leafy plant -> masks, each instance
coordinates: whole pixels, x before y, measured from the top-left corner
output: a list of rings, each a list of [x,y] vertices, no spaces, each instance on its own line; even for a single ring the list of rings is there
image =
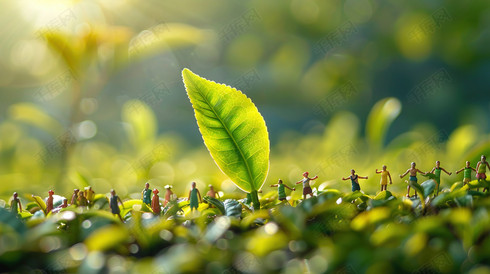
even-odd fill
[[[205,144],[215,162],[222,171],[241,189],[252,194],[252,201],[256,210],[260,208],[257,193],[265,181],[269,170],[269,160],[270,146],[266,124],[253,102],[237,89],[205,79],[195,74],[188,69],[183,69],[182,74],[187,93],[194,109],[197,122]]]

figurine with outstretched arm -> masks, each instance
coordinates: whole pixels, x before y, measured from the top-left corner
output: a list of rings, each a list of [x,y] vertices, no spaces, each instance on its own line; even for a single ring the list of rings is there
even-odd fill
[[[359,191],[361,190],[360,187],[358,179],[368,179],[368,176],[360,176],[356,174],[354,169],[351,169],[351,175],[348,177],[343,177],[342,180],[351,180],[352,190],[352,192]]]
[[[476,172],[477,170],[474,168],[470,166],[470,161],[466,161],[466,163],[465,167],[464,167],[454,173],[458,174],[461,172],[463,172],[463,186],[470,182],[471,180],[471,173],[472,171]]]
[[[287,200],[286,196],[287,197],[285,192],[285,188],[287,188],[293,191],[295,191],[295,188],[290,188],[289,186],[285,185],[281,179],[279,179],[277,184],[269,185],[272,187],[277,187],[278,189],[278,200],[282,202],[286,201]]]
[[[391,175],[389,171],[387,171],[387,166],[385,165],[383,165],[381,170],[376,169],[376,174],[381,174],[381,178],[380,182],[381,186],[381,191],[386,190],[387,190],[388,179],[389,177],[390,184],[392,184],[392,180]]]
[[[308,194],[312,197],[312,190],[310,185],[310,181],[315,180],[319,177],[317,176],[310,178],[308,177],[309,173],[308,172],[304,172],[303,175],[303,179],[297,182],[296,184],[303,184],[303,197],[305,201]]]
[[[408,174],[410,174],[409,180],[411,181],[409,182],[417,183],[417,173],[420,173],[425,175],[428,173],[423,172],[416,168],[416,164],[417,163],[413,162],[411,163],[411,167],[404,173],[400,175],[400,178],[402,178],[406,176]],[[410,183],[407,188],[407,197],[410,197]],[[415,196],[416,198],[417,194],[415,191]]]
[[[439,192],[440,184],[441,173],[443,170],[446,174],[451,175],[452,173],[453,172],[449,172],[442,167],[440,165],[440,161],[436,161],[436,166],[429,172],[427,173],[431,173],[434,174],[436,185],[436,193],[435,195],[437,196]]]

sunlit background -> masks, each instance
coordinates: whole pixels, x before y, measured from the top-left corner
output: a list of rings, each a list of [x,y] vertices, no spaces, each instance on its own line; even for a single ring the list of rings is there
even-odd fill
[[[374,171],[385,163],[393,176],[393,184],[387,188],[400,195],[405,193],[405,182],[398,177],[415,160],[422,171],[430,171],[438,159],[449,172],[461,168],[468,159],[474,167],[481,153],[490,155],[490,86],[487,81],[490,77],[490,6],[487,0],[464,1],[317,1],[311,0],[273,1],[40,1],[22,1],[0,2],[0,91],[0,197],[7,201],[15,190],[25,199],[34,193],[44,197],[51,188],[58,194],[68,196],[72,189],[90,185],[100,194],[115,188],[121,197],[138,196],[146,181],[161,190],[170,183],[180,196],[185,196],[192,180],[204,191],[210,183],[223,192],[244,196],[218,169],[203,144],[181,78],[181,71],[185,66],[204,77],[239,88],[252,99],[264,117],[269,130],[272,149],[270,173],[263,192],[272,191],[268,186],[281,178],[290,186],[300,179],[303,170],[320,177],[313,186],[320,190],[333,187],[350,192],[350,182],[341,181],[341,176],[348,176],[351,168],[370,179],[361,182],[361,189],[368,194],[375,194],[379,187],[379,178]],[[462,180],[462,176],[442,174],[443,188]],[[302,191],[295,191],[292,196],[299,198]]]

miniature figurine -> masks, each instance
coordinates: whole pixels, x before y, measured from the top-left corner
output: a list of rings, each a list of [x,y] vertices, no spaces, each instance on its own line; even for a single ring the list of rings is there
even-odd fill
[[[172,186],[170,185],[166,185],[166,187],[165,185],[166,191],[163,204],[164,207],[172,200],[174,199],[174,194],[171,190]]]
[[[391,175],[389,171],[387,171],[387,167],[388,166],[384,165],[382,166],[382,170],[378,171],[378,169],[375,170],[376,174],[380,174],[381,172],[381,178],[380,182],[381,186],[381,191],[386,190],[387,190],[388,179],[389,177],[390,184],[392,184],[392,180]]]
[[[358,191],[362,190],[360,188],[359,181],[357,180],[362,179],[368,179],[368,176],[360,176],[356,174],[354,169],[351,169],[351,174],[349,177],[345,178],[343,176],[342,180],[351,180],[352,188],[352,192]]]
[[[78,204],[79,206],[86,207],[88,206],[88,202],[86,197],[85,196],[84,192],[79,192],[78,199],[77,198]]]
[[[486,160],[486,156],[484,155],[481,156],[481,161],[478,162],[476,167],[477,173],[476,178],[480,181],[482,180],[486,182],[486,170],[487,166],[490,170],[490,166],[489,164]],[[488,189],[485,187],[483,191],[484,192]]]
[[[472,170],[476,172],[476,169],[470,166],[470,161],[466,161],[466,166],[455,172],[457,174],[458,174],[463,171],[464,171],[463,176],[463,186],[470,182],[471,180],[471,174]]]
[[[160,192],[155,188],[153,191],[153,196],[151,202],[151,207],[155,215],[159,215],[161,211],[160,203],[160,199],[158,193]]]
[[[409,180],[412,182],[417,183],[418,180],[416,174],[417,176],[417,172],[425,175],[428,174],[421,171],[416,168],[416,163],[414,162],[411,163],[411,168],[401,175],[400,174],[400,178],[401,178],[405,177],[409,172],[410,174]],[[409,192],[410,194],[410,183],[407,188],[407,197],[410,197]],[[415,196],[416,198],[417,194],[415,191]]]
[[[46,214],[47,214],[53,210],[53,197],[54,191],[49,189],[48,194],[49,195],[46,202]]]
[[[74,189],[74,190],[71,200],[71,205],[75,205],[76,206],[78,205],[77,201],[78,197],[79,189]]]
[[[57,213],[61,211],[61,209],[66,208],[68,206],[67,201],[67,200],[68,199],[64,198],[63,197],[62,204],[52,210],[52,213]]]
[[[188,200],[190,201],[190,205],[191,211],[198,208],[200,202],[202,202],[202,200],[201,195],[199,191],[196,187],[196,183],[194,182],[192,182],[191,186],[191,190],[189,191]],[[198,199],[199,196],[199,201]]]
[[[142,191],[142,200],[144,204],[150,205],[151,201],[151,189],[149,189],[149,184],[148,181],[145,185],[145,187]]]
[[[68,206],[67,201],[67,199],[65,198],[63,198],[63,201],[61,205],[60,204],[60,208],[66,208]]]
[[[305,200],[308,194],[312,197],[312,190],[310,186],[310,182],[311,180],[315,180],[319,177],[317,176],[310,178],[308,177],[309,173],[308,172],[304,172],[303,175],[304,178],[296,183],[297,184],[303,184],[303,196]]]
[[[269,185],[272,187],[278,187],[278,200],[282,202],[287,200],[286,197],[285,188],[287,188],[293,191],[295,191],[295,188],[291,188],[284,184],[283,185],[283,181],[280,179],[279,179],[277,184]]]
[[[213,185],[210,184],[209,186],[209,190],[206,194],[206,196],[208,196],[214,198],[219,198],[219,196],[218,192],[215,191]]]
[[[440,166],[440,161],[436,161],[436,166],[429,172],[427,173],[431,173],[435,175],[436,188],[436,192],[435,196],[437,196],[439,192],[440,183],[441,171],[444,171],[446,174],[451,175],[452,173],[453,172],[449,172]]]
[[[120,214],[120,210],[118,205],[118,201],[120,202],[124,209],[124,205],[120,198],[117,196],[114,189],[111,190],[110,206],[112,213],[118,216],[122,223],[123,222],[124,222]]]
[[[88,204],[92,206],[95,194],[95,192],[93,191],[91,186],[87,186],[89,187],[85,187],[85,197],[88,203]]]
[[[16,191],[15,193],[14,191],[13,196],[10,206],[11,212],[17,214],[22,211],[22,205],[20,199],[19,200],[18,195]],[[19,210],[20,208],[20,211]]]

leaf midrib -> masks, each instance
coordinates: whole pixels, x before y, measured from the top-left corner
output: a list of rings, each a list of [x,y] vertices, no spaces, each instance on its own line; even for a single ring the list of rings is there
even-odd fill
[[[240,154],[240,155],[244,162],[246,167],[249,178],[251,180],[250,184],[252,192],[255,188],[254,182],[255,184],[255,182],[251,173],[250,167],[249,167],[247,159],[245,158],[243,153],[241,149],[238,145],[234,137],[231,133],[227,126],[220,117],[215,110],[214,106],[210,104],[210,103],[205,95],[198,89],[197,93],[198,92],[204,100],[205,102],[210,108],[213,112],[216,117],[220,122],[223,126],[230,137],[232,139],[233,143],[238,150]]]

